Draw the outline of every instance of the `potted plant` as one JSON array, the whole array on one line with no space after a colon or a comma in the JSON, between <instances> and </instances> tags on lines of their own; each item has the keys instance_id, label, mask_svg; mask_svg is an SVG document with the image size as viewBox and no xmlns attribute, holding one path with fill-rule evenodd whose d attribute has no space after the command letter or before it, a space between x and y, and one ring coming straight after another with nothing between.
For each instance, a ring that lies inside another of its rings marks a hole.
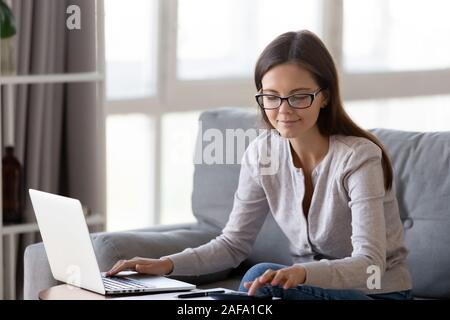
<instances>
[{"instance_id":1,"label":"potted plant","mask_svg":"<svg viewBox=\"0 0 450 320\"><path fill-rule=\"evenodd\" d=\"M2 0L0 0L0 61L0 74L4 75L11 74L15 74L16 68L16 29L15 20L12 12L9 6Z\"/></svg>"}]
</instances>

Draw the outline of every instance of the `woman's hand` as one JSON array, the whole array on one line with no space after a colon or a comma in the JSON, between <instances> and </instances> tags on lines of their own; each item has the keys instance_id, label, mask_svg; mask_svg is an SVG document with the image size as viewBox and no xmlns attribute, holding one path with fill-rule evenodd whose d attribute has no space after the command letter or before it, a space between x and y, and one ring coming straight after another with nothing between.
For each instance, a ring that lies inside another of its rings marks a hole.
<instances>
[{"instance_id":1,"label":"woman's hand","mask_svg":"<svg viewBox=\"0 0 450 320\"><path fill-rule=\"evenodd\" d=\"M304 283L306 279L306 271L304 267L300 265L294 265L276 271L269 269L262 275L253 281L243 283L245 288L249 289L248 295L254 295L257 289L269 283L273 286L281 286L285 289L291 288Z\"/></svg>"},{"instance_id":2,"label":"woman's hand","mask_svg":"<svg viewBox=\"0 0 450 320\"><path fill-rule=\"evenodd\" d=\"M144 258L138 257L128 260L119 260L106 274L106 276L113 276L118 273L126 270L131 271L135 271L139 273L154 275L165 275L171 273L173 269L173 262L169 258L155 259Z\"/></svg>"}]
</instances>

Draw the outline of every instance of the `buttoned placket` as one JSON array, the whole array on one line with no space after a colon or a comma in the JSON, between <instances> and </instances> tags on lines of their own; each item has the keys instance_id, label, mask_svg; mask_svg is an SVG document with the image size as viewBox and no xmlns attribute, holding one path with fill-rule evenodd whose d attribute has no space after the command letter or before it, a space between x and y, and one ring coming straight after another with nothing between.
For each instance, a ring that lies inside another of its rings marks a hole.
<instances>
[{"instance_id":1,"label":"buttoned placket","mask_svg":"<svg viewBox=\"0 0 450 320\"><path fill-rule=\"evenodd\" d=\"M309 221L310 220L305 217L305 213L303 211L303 201L305 193L305 181L303 172L301 168L300 168L296 170L297 179L298 178L299 179L299 183L301 183L303 192L301 193L299 198L299 202L301 213L302 213L300 218L304 221L305 229L305 236L303 236L305 242L302 249L306 250L311 251L311 246L309 238ZM312 203L311 201L311 205L310 208L311 210ZM315 182L313 182L313 185L315 185ZM314 179L316 178L311 178Z\"/></svg>"}]
</instances>

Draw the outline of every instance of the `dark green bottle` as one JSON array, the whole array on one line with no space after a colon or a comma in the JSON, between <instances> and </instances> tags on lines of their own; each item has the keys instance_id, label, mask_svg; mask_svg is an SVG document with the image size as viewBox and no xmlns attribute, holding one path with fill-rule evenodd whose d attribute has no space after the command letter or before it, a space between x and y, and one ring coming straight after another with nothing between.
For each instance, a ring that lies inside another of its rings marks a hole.
<instances>
[{"instance_id":1,"label":"dark green bottle","mask_svg":"<svg viewBox=\"0 0 450 320\"><path fill-rule=\"evenodd\" d=\"M3 200L3 224L16 224L22 222L22 179L23 171L20 163L14 154L14 147L8 145L5 149L5 153L2 161L3 195L2 202Z\"/></svg>"}]
</instances>

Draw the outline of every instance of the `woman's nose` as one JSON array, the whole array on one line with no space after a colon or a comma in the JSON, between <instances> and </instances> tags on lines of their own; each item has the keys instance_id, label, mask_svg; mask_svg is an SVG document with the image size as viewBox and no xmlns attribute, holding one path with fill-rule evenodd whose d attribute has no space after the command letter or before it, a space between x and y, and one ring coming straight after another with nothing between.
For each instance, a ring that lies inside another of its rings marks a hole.
<instances>
[{"instance_id":1,"label":"woman's nose","mask_svg":"<svg viewBox=\"0 0 450 320\"><path fill-rule=\"evenodd\" d=\"M280 106L279 111L281 113L292 113L293 111L289 104L287 100L283 100Z\"/></svg>"}]
</instances>

